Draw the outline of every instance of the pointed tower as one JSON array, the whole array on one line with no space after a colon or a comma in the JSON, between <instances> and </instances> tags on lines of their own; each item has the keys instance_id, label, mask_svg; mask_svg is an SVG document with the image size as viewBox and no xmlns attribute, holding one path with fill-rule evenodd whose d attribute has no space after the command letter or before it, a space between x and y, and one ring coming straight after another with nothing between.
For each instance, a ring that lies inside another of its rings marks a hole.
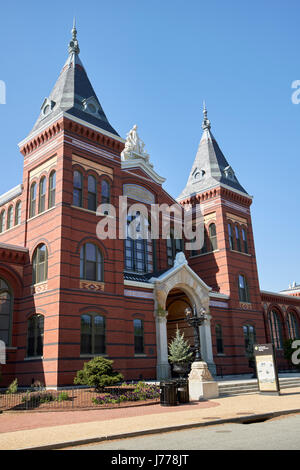
<instances>
[{"instance_id":1,"label":"pointed tower","mask_svg":"<svg viewBox=\"0 0 300 470\"><path fill-rule=\"evenodd\" d=\"M234 357L245 357L243 331L243 325L254 324L257 341L265 341L264 329L261 311L261 303L252 226L250 210L252 199L240 183L236 176L234 171L223 154L216 140L211 131L211 124L207 116L207 110L204 105L203 132L187 183L177 200L182 205L191 207L195 215L200 210L204 218L204 244L201 250L188 252L189 265L214 291L218 293L211 303L212 323L212 335L216 345L214 326L218 321L223 329L223 334L227 336L227 341L232 345L226 350ZM235 367L232 363L232 367L228 373L234 373Z\"/></svg>"},{"instance_id":2,"label":"pointed tower","mask_svg":"<svg viewBox=\"0 0 300 470\"><path fill-rule=\"evenodd\" d=\"M69 44L69 55L62 69L58 79L53 89L48 97L44 99L39 116L33 128L32 133L35 133L55 120L62 114L75 117L100 128L118 137L117 133L110 124L106 116L91 84L84 67L79 57L80 50L77 38L77 30L74 22L72 32L72 38Z\"/></svg>"},{"instance_id":3,"label":"pointed tower","mask_svg":"<svg viewBox=\"0 0 300 470\"><path fill-rule=\"evenodd\" d=\"M68 50L68 56L54 87L48 97L44 99L39 116L30 134L19 144L24 160L22 204L22 219L24 223L23 240L19 242L30 251L31 261L27 268L25 297L29 299L26 312L34 311L43 315L45 328L43 359L36 367L35 377L43 376L46 386L72 384L74 372L82 366L80 345L81 319L82 312L90 312L93 304L92 314L104 318L100 305L110 303L112 298L123 293L123 260L117 257L123 256L123 241L108 240L100 241L96 233L97 223L102 219L95 211L103 201L115 204L121 191L121 153L124 148L124 141L110 124L106 116L80 59L76 27L74 23ZM32 285L32 258L38 247L47 259L47 270L43 275L43 282ZM98 265L96 273L86 273L86 267L90 258L94 259L94 267ZM25 347L19 352L20 375L25 368L23 358ZM20 321L24 327L24 342L26 338L26 316ZM104 294L99 301L99 292Z\"/></svg>"},{"instance_id":4,"label":"pointed tower","mask_svg":"<svg viewBox=\"0 0 300 470\"><path fill-rule=\"evenodd\" d=\"M241 185L235 175L234 171L224 156L220 148L211 131L211 124L207 117L207 111L205 103L203 113L204 117L202 126L203 134L199 144L196 156L186 185L179 197L179 201L186 198L217 187L221 185L222 187L234 190L247 196L249 195Z\"/></svg>"}]
</instances>

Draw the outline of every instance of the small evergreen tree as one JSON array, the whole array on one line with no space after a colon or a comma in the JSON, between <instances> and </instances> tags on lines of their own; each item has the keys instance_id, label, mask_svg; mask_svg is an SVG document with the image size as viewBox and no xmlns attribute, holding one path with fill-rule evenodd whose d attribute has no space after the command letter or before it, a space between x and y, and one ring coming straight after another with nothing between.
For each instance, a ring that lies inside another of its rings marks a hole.
<instances>
[{"instance_id":1,"label":"small evergreen tree","mask_svg":"<svg viewBox=\"0 0 300 470\"><path fill-rule=\"evenodd\" d=\"M112 363L113 365L113 361L102 357L96 357L89 361L85 363L82 370L78 371L74 379L74 384L87 385L93 387L98 391L103 391L104 387L113 385L123 380L123 375L113 370Z\"/></svg>"},{"instance_id":2,"label":"small evergreen tree","mask_svg":"<svg viewBox=\"0 0 300 470\"><path fill-rule=\"evenodd\" d=\"M171 363L183 363L190 362L192 358L193 354L190 347L189 343L184 339L184 333L180 334L180 330L177 328L175 336L169 345L169 355L168 357Z\"/></svg>"},{"instance_id":3,"label":"small evergreen tree","mask_svg":"<svg viewBox=\"0 0 300 470\"><path fill-rule=\"evenodd\" d=\"M16 378L9 386L6 391L6 394L13 394L17 393L18 389L18 381Z\"/></svg>"}]
</instances>

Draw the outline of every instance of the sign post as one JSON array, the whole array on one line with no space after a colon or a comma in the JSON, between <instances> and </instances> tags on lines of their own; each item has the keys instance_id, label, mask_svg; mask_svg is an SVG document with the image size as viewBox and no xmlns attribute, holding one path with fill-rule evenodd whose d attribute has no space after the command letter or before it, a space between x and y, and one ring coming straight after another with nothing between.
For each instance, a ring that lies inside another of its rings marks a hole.
<instances>
[{"instance_id":1,"label":"sign post","mask_svg":"<svg viewBox=\"0 0 300 470\"><path fill-rule=\"evenodd\" d=\"M260 393L265 394L269 394L280 395L280 388L279 383L274 346L271 342L270 344L255 344L253 349L256 365L258 384Z\"/></svg>"}]
</instances>

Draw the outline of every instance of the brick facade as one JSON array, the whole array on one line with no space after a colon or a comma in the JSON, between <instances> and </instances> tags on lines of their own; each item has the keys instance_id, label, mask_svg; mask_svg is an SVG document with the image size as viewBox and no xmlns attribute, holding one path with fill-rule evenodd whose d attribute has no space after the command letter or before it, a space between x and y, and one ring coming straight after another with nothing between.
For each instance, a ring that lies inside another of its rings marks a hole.
<instances>
[{"instance_id":1,"label":"brick facade","mask_svg":"<svg viewBox=\"0 0 300 470\"><path fill-rule=\"evenodd\" d=\"M0 236L0 277L9 287L13 305L11 312L11 334L7 350L7 364L2 367L2 386L8 385L16 376L20 385L30 385L33 380L39 380L49 387L71 385L75 374L93 354L81 354L81 316L92 313L105 319L105 347L104 356L114 360L114 367L124 375L125 379L155 379L157 375L157 334L155 290L151 283L151 270L146 279L138 273L133 280L125 273L124 240L120 238L101 240L96 235L97 224L106 217L88 209L88 175L94 176L97 184L97 207L101 202L101 182L106 180L111 186L111 202L116 209L115 219L118 232L120 221L118 202L125 185L134 185L138 188L144 188L156 204L174 205L175 200L165 192L159 180L141 165L122 166L121 153L124 149L124 140L110 132L70 115L62 114L27 137L19 146L24 159L23 181L21 187L1 199L0 214L4 209L6 218L10 206L13 206L14 222L7 230L6 219ZM256 342L272 341L267 314L273 309L278 311L283 327L283 338L289 338L289 331L286 325L288 312L293 312L299 323L300 299L292 296L260 292L250 211L251 198L220 184L211 190L200 192L193 196L180 201L182 206L200 204L207 230L215 223L217 246L215 250L197 254L185 253L190 267L210 288L210 325L213 359L218 374L232 374L249 373L248 359L245 354L244 325L255 327ZM167 327L168 341L172 336L176 323L181 326L193 344L192 332L183 321L184 308L192 303L186 290L179 286L169 293L167 304ZM92 242L103 256L103 277L100 281L82 279L80 271L82 245ZM42 355L28 356L28 321L34 315L41 315L44 320ZM33 257L41 243L48 248L48 269L46 279L33 285ZM172 267L168 262L166 240L161 238L155 241L153 273L168 272ZM247 250L230 247L228 223L233 227L238 226L242 238L242 227L247 235ZM75 169L83 175L82 207L75 207L73 199L73 177ZM136 353L134 345L134 319L143 320L143 353ZM40 180L46 177L45 211L38 213ZM241 274L247 281L250 299L241 302L239 294L239 278ZM49 208L49 181L53 170L56 176L55 204ZM36 182L36 215L30 216L31 186ZM15 212L17 202L21 202L21 218L16 223ZM281 349L277 349L281 367L287 367ZM221 326L222 336L217 348L216 325ZM128 200L129 205L137 203L138 198Z\"/></svg>"}]
</instances>

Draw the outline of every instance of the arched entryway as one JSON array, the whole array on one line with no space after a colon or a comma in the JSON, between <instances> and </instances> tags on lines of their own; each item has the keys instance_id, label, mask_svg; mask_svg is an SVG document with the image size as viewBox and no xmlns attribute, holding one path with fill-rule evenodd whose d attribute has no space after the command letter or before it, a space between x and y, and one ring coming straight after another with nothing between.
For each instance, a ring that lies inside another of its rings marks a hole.
<instances>
[{"instance_id":1,"label":"arched entryway","mask_svg":"<svg viewBox=\"0 0 300 470\"><path fill-rule=\"evenodd\" d=\"M176 333L177 328L183 333L185 338L189 343L192 348L194 345L194 333L193 328L189 326L185 319L185 308L192 308L192 302L186 294L180 289L174 287L169 293L166 304L166 310L168 311L167 320L167 340L169 345L171 341L174 337Z\"/></svg>"},{"instance_id":2,"label":"arched entryway","mask_svg":"<svg viewBox=\"0 0 300 470\"><path fill-rule=\"evenodd\" d=\"M176 321L178 320L186 332L188 338L194 343L192 330L183 326L184 310L187 306L195 306L199 313L204 307L207 317L200 329L201 353L203 360L207 363L211 373L215 374L215 365L213 360L209 308L209 293L211 288L205 284L197 274L189 267L186 259L184 253L178 253L175 258L174 267L165 272L160 277L150 279L154 284L154 292L155 308L154 313L156 324L157 366L157 376L158 380L170 377L170 365L168 361L168 339L176 328Z\"/></svg>"}]
</instances>

